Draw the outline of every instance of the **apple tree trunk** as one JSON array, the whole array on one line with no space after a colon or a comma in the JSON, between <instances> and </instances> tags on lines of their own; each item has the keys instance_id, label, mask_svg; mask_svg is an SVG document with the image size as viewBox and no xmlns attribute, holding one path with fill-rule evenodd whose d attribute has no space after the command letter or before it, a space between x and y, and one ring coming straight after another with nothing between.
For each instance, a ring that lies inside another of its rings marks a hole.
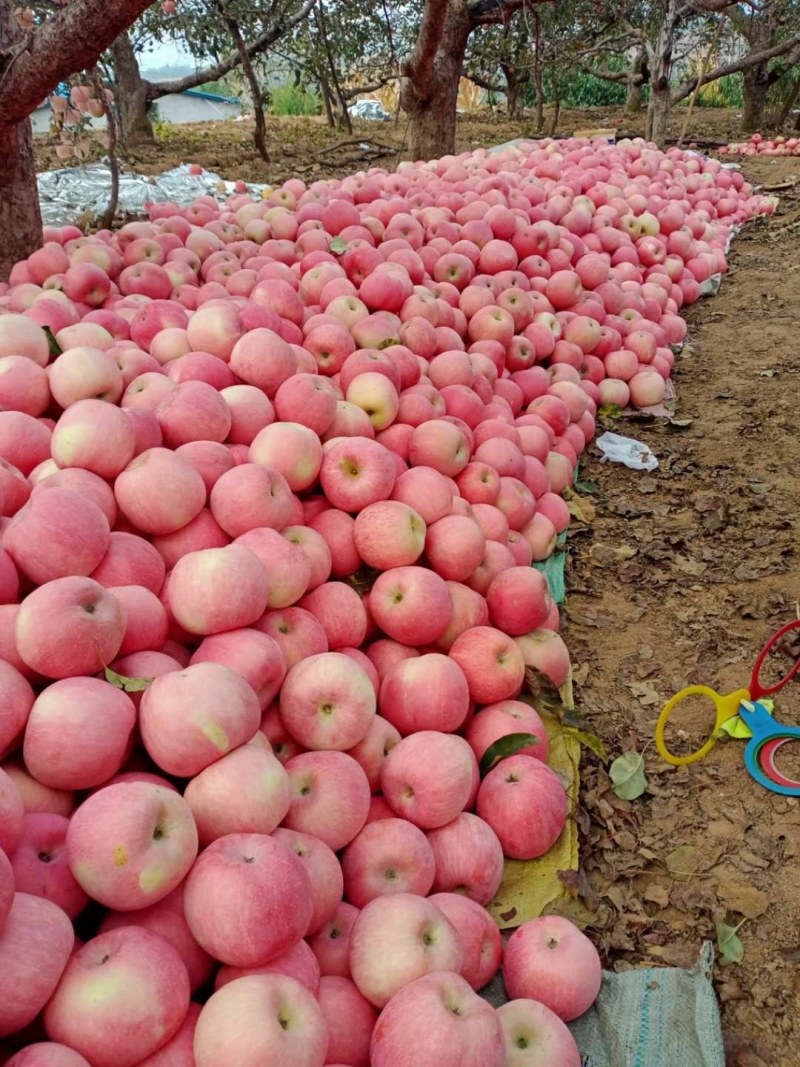
<instances>
[{"instance_id":1,"label":"apple tree trunk","mask_svg":"<svg viewBox=\"0 0 800 1067\"><path fill-rule=\"evenodd\" d=\"M31 122L27 119L20 123L7 125L0 120L0 235L0 280L6 280L14 263L29 256L42 244L42 222L39 204Z\"/></svg>"},{"instance_id":2,"label":"apple tree trunk","mask_svg":"<svg viewBox=\"0 0 800 1067\"><path fill-rule=\"evenodd\" d=\"M468 39L473 26L465 0L448 0L438 38L422 43L406 65L401 82L401 105L409 116L408 146L410 158L414 160L430 160L455 151L456 115L459 84Z\"/></svg>"},{"instance_id":3,"label":"apple tree trunk","mask_svg":"<svg viewBox=\"0 0 800 1067\"><path fill-rule=\"evenodd\" d=\"M154 143L155 139L153 128L148 114L149 102L149 83L141 77L137 56L127 32L116 39L112 46L112 53L117 84L115 99L120 118L120 135L123 146L127 150Z\"/></svg>"}]
</instances>

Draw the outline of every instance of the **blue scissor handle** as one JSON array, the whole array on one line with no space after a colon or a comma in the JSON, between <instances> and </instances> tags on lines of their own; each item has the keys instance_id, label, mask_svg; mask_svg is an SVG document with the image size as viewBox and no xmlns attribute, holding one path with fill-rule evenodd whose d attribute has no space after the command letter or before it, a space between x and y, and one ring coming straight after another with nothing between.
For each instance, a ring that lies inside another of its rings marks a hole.
<instances>
[{"instance_id":1,"label":"blue scissor handle","mask_svg":"<svg viewBox=\"0 0 800 1067\"><path fill-rule=\"evenodd\" d=\"M800 741L800 728L784 726L776 722L763 705L759 702L743 701L740 706L740 717L752 731L752 737L745 746L744 759L746 768L753 779L769 790L782 795L791 796L800 796L800 782L795 783L780 775L782 781L778 781L767 773L762 762L762 751L769 742Z\"/></svg>"}]
</instances>

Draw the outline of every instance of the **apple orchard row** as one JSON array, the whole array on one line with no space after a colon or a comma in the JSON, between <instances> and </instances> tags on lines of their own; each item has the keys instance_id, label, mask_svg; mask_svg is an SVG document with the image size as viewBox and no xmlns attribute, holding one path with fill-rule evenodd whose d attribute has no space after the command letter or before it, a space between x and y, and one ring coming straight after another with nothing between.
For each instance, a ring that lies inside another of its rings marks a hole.
<instances>
[{"instance_id":1,"label":"apple orchard row","mask_svg":"<svg viewBox=\"0 0 800 1067\"><path fill-rule=\"evenodd\" d=\"M771 208L738 174L697 155L648 147L645 142L537 141L325 182L288 181L261 201L239 191L226 202L151 205L148 220L84 238L74 227L46 231L44 244L0 286L0 1037L8 1067L322 1067L578 1067L581 1058L564 1022L583 1014L599 992L600 962L589 940L565 919L544 918L522 926L504 949L486 906L500 886L504 856L531 859L549 851L568 818L564 786L547 764L548 736L534 708L519 699L528 669L561 686L570 664L546 581L530 562L547 559L570 518L563 498L602 404L658 404L687 328L679 312L719 270L732 228ZM480 777L479 759L507 734L531 734L531 742ZM502 964L511 1003L496 1011L476 995Z\"/></svg>"}]
</instances>

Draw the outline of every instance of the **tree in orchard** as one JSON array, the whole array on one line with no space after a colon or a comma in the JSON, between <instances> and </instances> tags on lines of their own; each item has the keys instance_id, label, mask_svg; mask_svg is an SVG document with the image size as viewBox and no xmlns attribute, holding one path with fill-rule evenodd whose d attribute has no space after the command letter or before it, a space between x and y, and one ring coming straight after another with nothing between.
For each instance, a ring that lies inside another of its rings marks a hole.
<instances>
[{"instance_id":1,"label":"tree in orchard","mask_svg":"<svg viewBox=\"0 0 800 1067\"><path fill-rule=\"evenodd\" d=\"M709 18L723 16L734 10L754 10L758 2L737 3L724 0L600 0L597 9L599 31L595 40L585 52L576 56L576 62L581 63L588 57L629 52L643 55L649 79L649 95L646 136L662 146L666 143L671 107L692 95L700 79L699 72L675 84L676 57L681 43L696 54L709 30ZM702 84L709 84L725 76L748 71L779 56L796 54L800 48L800 34L787 35L769 47L751 50L739 58L715 67L703 75ZM609 74L601 68L596 71L601 77Z\"/></svg>"},{"instance_id":2,"label":"tree in orchard","mask_svg":"<svg viewBox=\"0 0 800 1067\"><path fill-rule=\"evenodd\" d=\"M746 44L748 55L756 55L771 49L780 42L795 36L800 28L800 3L796 0L762 0L751 8L741 4L733 5L725 11L735 35ZM780 62L761 61L751 66L743 72L742 83L743 100L742 127L745 133L760 131L764 127L768 92L800 61L800 45L783 56Z\"/></svg>"},{"instance_id":3,"label":"tree in orchard","mask_svg":"<svg viewBox=\"0 0 800 1067\"><path fill-rule=\"evenodd\" d=\"M118 98L122 140L127 150L154 141L154 134L148 111L156 101L171 93L181 93L224 77L242 64L257 112L262 100L260 86L250 62L266 53L304 21L314 7L315 0L212 0L182 0L173 14L156 4L150 7L129 33L121 34L111 48L111 59L119 91ZM154 81L142 77L138 57L165 37L181 43L199 62L196 70L182 78Z\"/></svg>"},{"instance_id":4,"label":"tree in orchard","mask_svg":"<svg viewBox=\"0 0 800 1067\"><path fill-rule=\"evenodd\" d=\"M464 67L464 59L470 35L478 28L506 22L516 11L526 5L525 0L426 0L416 42L410 54L401 65L401 105L409 116L408 151L412 159L430 159L455 151L456 108L459 81ZM548 0L533 0L534 5Z\"/></svg>"},{"instance_id":5,"label":"tree in orchard","mask_svg":"<svg viewBox=\"0 0 800 1067\"><path fill-rule=\"evenodd\" d=\"M152 0L71 0L38 25L16 8L12 0L0 0L0 280L6 276L14 262L29 255L41 243L42 229L37 187L30 116L58 84L76 72L93 67L102 53L149 5Z\"/></svg>"}]
</instances>

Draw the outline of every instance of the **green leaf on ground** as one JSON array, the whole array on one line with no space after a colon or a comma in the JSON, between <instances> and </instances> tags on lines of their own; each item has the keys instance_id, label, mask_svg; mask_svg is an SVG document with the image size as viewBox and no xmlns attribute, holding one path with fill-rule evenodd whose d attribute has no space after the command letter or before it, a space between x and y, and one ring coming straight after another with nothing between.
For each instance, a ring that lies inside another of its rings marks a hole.
<instances>
[{"instance_id":1,"label":"green leaf on ground","mask_svg":"<svg viewBox=\"0 0 800 1067\"><path fill-rule=\"evenodd\" d=\"M153 682L155 678L132 678L121 675L115 672L109 668L105 668L105 677L106 681L124 692L129 693L144 692Z\"/></svg>"},{"instance_id":2,"label":"green leaf on ground","mask_svg":"<svg viewBox=\"0 0 800 1067\"><path fill-rule=\"evenodd\" d=\"M628 752L614 760L609 769L609 774L613 784L613 791L619 798L627 800L634 800L641 796L647 788L648 782L644 772L644 761L642 756L635 752Z\"/></svg>"},{"instance_id":3,"label":"green leaf on ground","mask_svg":"<svg viewBox=\"0 0 800 1067\"><path fill-rule=\"evenodd\" d=\"M733 963L740 963L744 955L744 947L738 935L738 931L743 923L739 923L735 928L723 922L716 922L716 934L719 953L719 960L720 964Z\"/></svg>"},{"instance_id":4,"label":"green leaf on ground","mask_svg":"<svg viewBox=\"0 0 800 1067\"><path fill-rule=\"evenodd\" d=\"M503 736L490 746L483 755L480 762L480 773L483 778L497 763L506 758L533 744L540 744L539 738L529 733L516 733Z\"/></svg>"}]
</instances>

